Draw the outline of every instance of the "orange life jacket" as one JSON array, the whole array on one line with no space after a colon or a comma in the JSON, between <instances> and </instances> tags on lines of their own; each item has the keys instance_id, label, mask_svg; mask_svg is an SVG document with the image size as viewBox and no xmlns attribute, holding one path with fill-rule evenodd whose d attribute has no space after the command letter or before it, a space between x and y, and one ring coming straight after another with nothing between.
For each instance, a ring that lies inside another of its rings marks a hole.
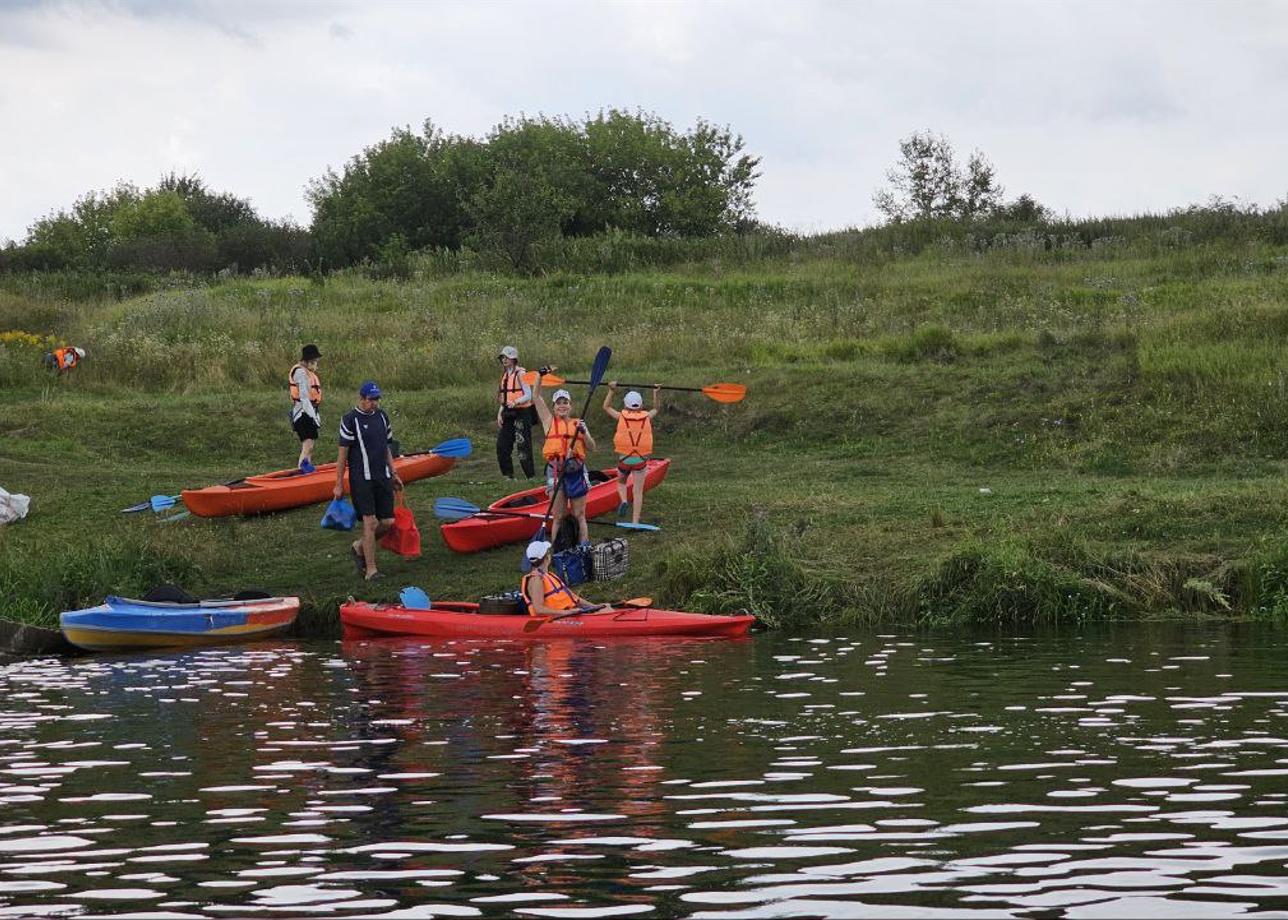
<instances>
[{"instance_id":1,"label":"orange life jacket","mask_svg":"<svg viewBox=\"0 0 1288 920\"><path fill-rule=\"evenodd\" d=\"M501 406L508 408L524 408L531 405L531 396L524 396L522 376L522 369L517 366L513 368L503 370L498 389L498 400Z\"/></svg>"},{"instance_id":2,"label":"orange life jacket","mask_svg":"<svg viewBox=\"0 0 1288 920\"><path fill-rule=\"evenodd\" d=\"M304 369L308 377L309 383L309 400L315 406L320 406L322 402L322 387L318 375L301 363L297 363L291 369L288 375L290 395L291 400L295 402L300 400L299 389L294 379L296 369Z\"/></svg>"},{"instance_id":3,"label":"orange life jacket","mask_svg":"<svg viewBox=\"0 0 1288 920\"><path fill-rule=\"evenodd\" d=\"M614 450L623 457L634 456L645 458L651 456L653 445L653 431L650 411L641 409L622 409L619 415L614 441Z\"/></svg>"},{"instance_id":4,"label":"orange life jacket","mask_svg":"<svg viewBox=\"0 0 1288 920\"><path fill-rule=\"evenodd\" d=\"M53 353L56 360L56 365L59 370L68 370L75 367L79 362L79 356L71 346L56 349Z\"/></svg>"},{"instance_id":5,"label":"orange life jacket","mask_svg":"<svg viewBox=\"0 0 1288 920\"><path fill-rule=\"evenodd\" d=\"M584 461L586 456L584 437L580 437L578 431L578 419L569 417L567 420L554 415L546 432L546 439L544 443L542 453L545 460L561 460L567 455ZM569 447L571 442L572 448L569 454Z\"/></svg>"},{"instance_id":6,"label":"orange life jacket","mask_svg":"<svg viewBox=\"0 0 1288 920\"><path fill-rule=\"evenodd\" d=\"M544 600L545 606L559 610L571 610L576 608L577 604L570 589L556 574L548 572L544 573L534 569L521 579L521 592L523 600L526 606L530 606L528 591L529 580L535 576L540 576L543 582Z\"/></svg>"}]
</instances>

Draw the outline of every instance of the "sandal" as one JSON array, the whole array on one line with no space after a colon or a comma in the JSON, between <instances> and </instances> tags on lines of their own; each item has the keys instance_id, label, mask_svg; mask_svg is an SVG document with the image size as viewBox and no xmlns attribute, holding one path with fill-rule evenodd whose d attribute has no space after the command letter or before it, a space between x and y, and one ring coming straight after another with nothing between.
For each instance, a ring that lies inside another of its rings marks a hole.
<instances>
[{"instance_id":1,"label":"sandal","mask_svg":"<svg viewBox=\"0 0 1288 920\"><path fill-rule=\"evenodd\" d=\"M364 576L366 571L366 563L364 554L358 549L351 547L351 553L358 576Z\"/></svg>"},{"instance_id":2,"label":"sandal","mask_svg":"<svg viewBox=\"0 0 1288 920\"><path fill-rule=\"evenodd\" d=\"M376 571L371 573L364 576L365 581L372 581L382 579L385 577L383 573L379 571Z\"/></svg>"}]
</instances>

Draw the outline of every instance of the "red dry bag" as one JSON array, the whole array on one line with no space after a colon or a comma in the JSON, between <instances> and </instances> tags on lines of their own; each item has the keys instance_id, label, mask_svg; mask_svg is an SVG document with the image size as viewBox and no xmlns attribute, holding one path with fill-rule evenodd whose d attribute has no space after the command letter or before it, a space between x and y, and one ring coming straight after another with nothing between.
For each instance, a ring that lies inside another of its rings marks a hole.
<instances>
[{"instance_id":1,"label":"red dry bag","mask_svg":"<svg viewBox=\"0 0 1288 920\"><path fill-rule=\"evenodd\" d=\"M380 538L380 545L387 549L404 557L414 558L421 556L421 537L412 512L406 505L402 491L399 491L394 512L394 524L388 532Z\"/></svg>"}]
</instances>

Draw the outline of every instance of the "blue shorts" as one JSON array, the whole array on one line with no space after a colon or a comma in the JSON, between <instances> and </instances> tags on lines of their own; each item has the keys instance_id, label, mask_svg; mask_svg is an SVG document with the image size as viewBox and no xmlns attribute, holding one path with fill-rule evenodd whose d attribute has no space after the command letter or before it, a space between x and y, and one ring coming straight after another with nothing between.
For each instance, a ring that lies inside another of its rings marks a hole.
<instances>
[{"instance_id":1,"label":"blue shorts","mask_svg":"<svg viewBox=\"0 0 1288 920\"><path fill-rule=\"evenodd\" d=\"M561 493L569 499L577 499L585 496L589 490L589 481L588 470L583 462L575 460L569 460L564 466ZM559 462L552 461L546 465L546 491L549 496L554 492Z\"/></svg>"}]
</instances>

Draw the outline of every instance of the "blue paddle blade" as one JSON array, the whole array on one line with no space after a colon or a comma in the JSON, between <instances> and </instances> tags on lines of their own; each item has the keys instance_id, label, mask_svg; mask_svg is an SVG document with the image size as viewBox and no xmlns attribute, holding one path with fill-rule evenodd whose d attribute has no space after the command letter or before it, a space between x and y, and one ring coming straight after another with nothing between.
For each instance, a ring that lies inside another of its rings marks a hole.
<instances>
[{"instance_id":1,"label":"blue paddle blade","mask_svg":"<svg viewBox=\"0 0 1288 920\"><path fill-rule=\"evenodd\" d=\"M173 506L179 498L178 496L153 495L149 501L150 509L157 512Z\"/></svg>"},{"instance_id":2,"label":"blue paddle blade","mask_svg":"<svg viewBox=\"0 0 1288 920\"><path fill-rule=\"evenodd\" d=\"M478 514L482 509L459 498L441 497L435 500L433 510L436 517L452 520L460 520Z\"/></svg>"},{"instance_id":3,"label":"blue paddle blade","mask_svg":"<svg viewBox=\"0 0 1288 920\"><path fill-rule=\"evenodd\" d=\"M611 358L611 348L607 346L602 346L598 352L593 364L589 380L589 385L592 391L599 385L605 373Z\"/></svg>"},{"instance_id":4,"label":"blue paddle blade","mask_svg":"<svg viewBox=\"0 0 1288 920\"><path fill-rule=\"evenodd\" d=\"M408 609L427 610L431 609L431 602L429 597L423 589L413 586L407 586L400 593L400 600L403 606Z\"/></svg>"},{"instance_id":5,"label":"blue paddle blade","mask_svg":"<svg viewBox=\"0 0 1288 920\"><path fill-rule=\"evenodd\" d=\"M660 531L660 526L643 523L623 522L616 522L617 527L630 530L650 532Z\"/></svg>"},{"instance_id":6,"label":"blue paddle blade","mask_svg":"<svg viewBox=\"0 0 1288 920\"><path fill-rule=\"evenodd\" d=\"M458 438L447 440L432 448L430 452L441 457L452 458L462 458L470 456L472 452L472 444L468 438Z\"/></svg>"}]
</instances>

